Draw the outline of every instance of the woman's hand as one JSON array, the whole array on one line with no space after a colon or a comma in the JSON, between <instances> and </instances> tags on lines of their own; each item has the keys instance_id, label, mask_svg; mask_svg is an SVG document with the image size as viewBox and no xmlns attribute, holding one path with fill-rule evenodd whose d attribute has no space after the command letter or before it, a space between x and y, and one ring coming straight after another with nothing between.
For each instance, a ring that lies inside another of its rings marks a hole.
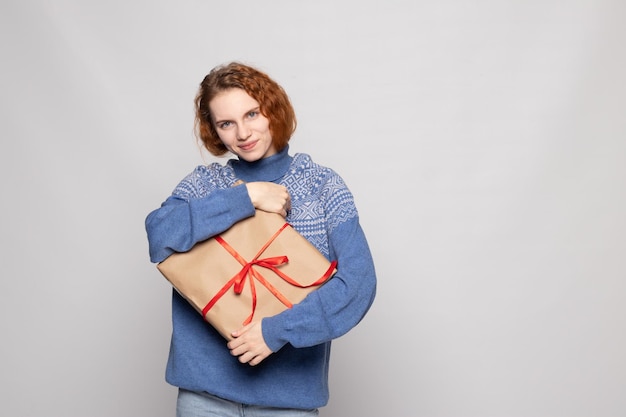
<instances>
[{"instance_id":1,"label":"woman's hand","mask_svg":"<svg viewBox=\"0 0 626 417\"><path fill-rule=\"evenodd\" d=\"M269 182L252 182L244 184L247 188L249 196L255 208L261 210L268 212L277 213L285 217L287 216L287 212L291 207L291 201L290 196L285 186L276 184Z\"/></svg>"},{"instance_id":2,"label":"woman's hand","mask_svg":"<svg viewBox=\"0 0 626 417\"><path fill-rule=\"evenodd\" d=\"M258 322L253 322L232 333L233 338L227 345L230 350L232 355L238 357L241 363L247 363L252 366L258 365L260 363L271 354L273 353L265 342L262 333L262 326L260 321Z\"/></svg>"}]
</instances>

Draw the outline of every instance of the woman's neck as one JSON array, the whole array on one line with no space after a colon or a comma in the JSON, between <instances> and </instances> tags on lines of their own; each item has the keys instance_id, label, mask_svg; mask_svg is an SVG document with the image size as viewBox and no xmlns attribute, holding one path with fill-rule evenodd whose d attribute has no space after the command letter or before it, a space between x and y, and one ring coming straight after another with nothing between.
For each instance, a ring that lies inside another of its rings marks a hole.
<instances>
[{"instance_id":1,"label":"woman's neck","mask_svg":"<svg viewBox=\"0 0 626 417\"><path fill-rule=\"evenodd\" d=\"M292 158L288 153L289 148L287 145L283 150L273 155L256 161L250 162L240 159L234 159L230 161L236 176L240 179L246 182L259 181L277 182L282 178L289 168Z\"/></svg>"}]
</instances>

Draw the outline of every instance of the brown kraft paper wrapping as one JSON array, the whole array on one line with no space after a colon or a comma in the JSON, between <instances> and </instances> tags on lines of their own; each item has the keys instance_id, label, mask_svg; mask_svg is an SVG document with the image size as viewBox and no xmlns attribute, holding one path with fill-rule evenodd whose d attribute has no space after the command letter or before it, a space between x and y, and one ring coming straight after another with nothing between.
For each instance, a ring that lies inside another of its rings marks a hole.
<instances>
[{"instance_id":1,"label":"brown kraft paper wrapping","mask_svg":"<svg viewBox=\"0 0 626 417\"><path fill-rule=\"evenodd\" d=\"M180 294L227 340L232 340L231 332L254 320L275 315L299 302L330 278L336 271L336 261L330 262L307 240L288 224L282 216L257 210L255 216L242 220L220 235L198 243L188 252L173 254L157 265L158 269Z\"/></svg>"}]
</instances>

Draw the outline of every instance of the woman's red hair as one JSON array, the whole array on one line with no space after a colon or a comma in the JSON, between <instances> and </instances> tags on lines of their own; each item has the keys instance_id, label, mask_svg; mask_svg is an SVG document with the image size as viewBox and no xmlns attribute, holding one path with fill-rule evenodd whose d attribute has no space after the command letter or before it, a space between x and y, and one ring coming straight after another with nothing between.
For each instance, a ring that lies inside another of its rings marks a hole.
<instances>
[{"instance_id":1,"label":"woman's red hair","mask_svg":"<svg viewBox=\"0 0 626 417\"><path fill-rule=\"evenodd\" d=\"M195 99L195 121L196 135L210 153L215 156L221 156L229 152L218 136L212 120L209 104L214 97L224 91L235 88L242 89L260 104L260 111L269 121L269 127L274 145L279 152L286 146L295 130L297 124L294 110L284 89L266 74L252 67L237 62L233 62L228 64L214 68L202 81Z\"/></svg>"}]
</instances>

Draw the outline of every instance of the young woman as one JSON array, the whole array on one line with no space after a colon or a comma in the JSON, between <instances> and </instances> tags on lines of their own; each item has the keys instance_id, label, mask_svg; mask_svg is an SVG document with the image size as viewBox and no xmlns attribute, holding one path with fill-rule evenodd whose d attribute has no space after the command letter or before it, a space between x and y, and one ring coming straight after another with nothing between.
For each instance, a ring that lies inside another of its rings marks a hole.
<instances>
[{"instance_id":1,"label":"young woman","mask_svg":"<svg viewBox=\"0 0 626 417\"><path fill-rule=\"evenodd\" d=\"M207 150L216 157L231 153L236 157L223 164L215 163L198 166L178 184L171 195L145 218L151 261L157 263L175 252L186 252L197 243L223 232L239 221L254 215L255 209L278 213L330 260L337 260L337 272L328 282L291 308L275 316L256 321L233 331L233 338L229 343L177 292L173 291L173 331L166 373L167 382L179 388L177 411L178 417L211 415L298 416L318 415L318 408L326 405L329 397L328 372L331 340L343 335L360 322L375 298L376 280L374 265L351 192L337 172L315 163L308 154L290 155L288 143L296 127L296 118L289 99L283 88L261 71L238 62L213 68L202 82L195 100L197 135Z\"/></svg>"}]
</instances>

